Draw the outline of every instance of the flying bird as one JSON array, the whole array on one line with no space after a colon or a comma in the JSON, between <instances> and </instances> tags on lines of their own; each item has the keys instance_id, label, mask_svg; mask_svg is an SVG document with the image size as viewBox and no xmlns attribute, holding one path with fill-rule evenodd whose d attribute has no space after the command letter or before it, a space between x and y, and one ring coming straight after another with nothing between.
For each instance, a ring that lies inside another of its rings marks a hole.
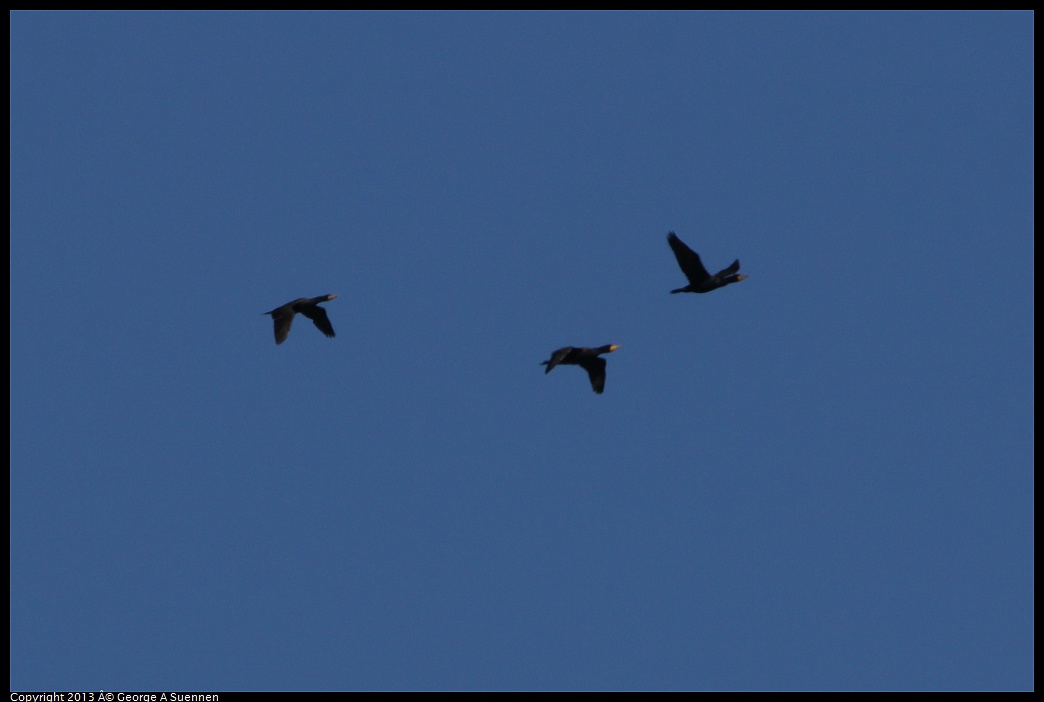
<instances>
[{"instance_id":1,"label":"flying bird","mask_svg":"<svg viewBox=\"0 0 1044 702\"><path fill-rule=\"evenodd\" d=\"M550 359L540 363L546 365L545 374L549 372L557 365L578 365L585 369L588 373L593 391L599 394L603 393L606 377L606 360L598 356L618 349L619 345L605 345L595 348L566 346L553 352Z\"/></svg>"},{"instance_id":2,"label":"flying bird","mask_svg":"<svg viewBox=\"0 0 1044 702\"><path fill-rule=\"evenodd\" d=\"M312 298L300 298L287 303L264 314L273 316L275 339L277 345L283 343L288 336L295 314L299 313L312 320L317 328L328 337L334 337L335 333L324 308L317 306L321 303L334 299L337 295L330 294Z\"/></svg>"},{"instance_id":3,"label":"flying bird","mask_svg":"<svg viewBox=\"0 0 1044 702\"><path fill-rule=\"evenodd\" d=\"M689 282L687 286L669 291L673 293L691 292L696 293L705 293L745 279L749 276L737 274L741 264L737 258L730 266L711 276L704 267L698 254L691 249L672 231L667 236L669 245L673 251L679 265Z\"/></svg>"}]
</instances>

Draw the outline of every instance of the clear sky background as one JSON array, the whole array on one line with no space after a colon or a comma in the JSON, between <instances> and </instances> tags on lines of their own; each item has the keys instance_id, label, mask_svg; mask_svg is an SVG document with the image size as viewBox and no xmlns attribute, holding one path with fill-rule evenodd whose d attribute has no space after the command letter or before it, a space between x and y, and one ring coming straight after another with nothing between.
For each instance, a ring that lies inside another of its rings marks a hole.
<instances>
[{"instance_id":1,"label":"clear sky background","mask_svg":"<svg viewBox=\"0 0 1044 702\"><path fill-rule=\"evenodd\" d=\"M10 17L11 689L1033 689L1034 36L1032 14L632 14L123 14L14 13ZM673 229L716 271L738 257L749 280L706 295L669 295L686 283L665 240ZM330 294L331 340L302 318L277 348L266 311L297 297ZM539 366L558 346L611 344L605 394L594 395L581 368Z\"/></svg>"}]
</instances>

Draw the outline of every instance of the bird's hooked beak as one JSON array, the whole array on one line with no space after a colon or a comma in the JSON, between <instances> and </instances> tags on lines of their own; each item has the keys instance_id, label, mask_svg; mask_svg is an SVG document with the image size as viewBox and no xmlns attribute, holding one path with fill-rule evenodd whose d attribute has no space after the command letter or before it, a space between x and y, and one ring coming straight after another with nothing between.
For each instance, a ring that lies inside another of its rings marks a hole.
<instances>
[{"instance_id":1,"label":"bird's hooked beak","mask_svg":"<svg viewBox=\"0 0 1044 702\"><path fill-rule=\"evenodd\" d=\"M737 275L734 279L738 282L746 279L750 276L742 275Z\"/></svg>"},{"instance_id":2,"label":"bird's hooked beak","mask_svg":"<svg viewBox=\"0 0 1044 702\"><path fill-rule=\"evenodd\" d=\"M620 348L620 346L618 345L610 345L609 351L612 352Z\"/></svg>"}]
</instances>

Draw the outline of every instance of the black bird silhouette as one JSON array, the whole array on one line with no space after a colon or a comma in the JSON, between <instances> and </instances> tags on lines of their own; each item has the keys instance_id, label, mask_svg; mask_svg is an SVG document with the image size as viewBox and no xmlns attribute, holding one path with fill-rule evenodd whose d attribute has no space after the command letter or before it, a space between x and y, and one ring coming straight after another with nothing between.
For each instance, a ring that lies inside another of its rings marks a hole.
<instances>
[{"instance_id":1,"label":"black bird silhouette","mask_svg":"<svg viewBox=\"0 0 1044 702\"><path fill-rule=\"evenodd\" d=\"M311 320L320 331L328 337L334 337L335 333L324 308L317 306L321 303L334 299L337 295L330 294L312 298L301 298L294 300L263 314L273 316L275 339L277 345L283 343L288 336L295 314L300 313Z\"/></svg>"},{"instance_id":2,"label":"black bird silhouette","mask_svg":"<svg viewBox=\"0 0 1044 702\"><path fill-rule=\"evenodd\" d=\"M540 363L546 365L545 374L549 372L557 365L579 365L587 371L594 392L600 394L604 391L606 375L606 360L598 356L618 349L619 345L605 345L597 348L579 347L566 346L553 352L550 359Z\"/></svg>"},{"instance_id":3,"label":"black bird silhouette","mask_svg":"<svg viewBox=\"0 0 1044 702\"><path fill-rule=\"evenodd\" d=\"M667 236L669 244L681 269L689 281L689 285L669 291L673 293L691 292L696 293L704 293L744 280L747 276L737 274L741 264L737 258L730 266L711 276L704 267L698 254L691 249L672 231Z\"/></svg>"}]
</instances>

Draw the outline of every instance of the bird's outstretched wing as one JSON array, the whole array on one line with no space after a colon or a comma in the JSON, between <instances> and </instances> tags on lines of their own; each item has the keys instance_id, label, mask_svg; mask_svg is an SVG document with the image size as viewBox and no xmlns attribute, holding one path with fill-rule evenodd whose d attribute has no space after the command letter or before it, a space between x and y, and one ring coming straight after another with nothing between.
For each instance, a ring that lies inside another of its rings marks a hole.
<instances>
[{"instance_id":1,"label":"bird's outstretched wing","mask_svg":"<svg viewBox=\"0 0 1044 702\"><path fill-rule=\"evenodd\" d=\"M542 362L542 365L546 365L545 374L549 372L566 358L573 349L573 347L563 347L553 352L551 358L547 361Z\"/></svg>"},{"instance_id":2,"label":"bird's outstretched wing","mask_svg":"<svg viewBox=\"0 0 1044 702\"><path fill-rule=\"evenodd\" d=\"M717 275L717 277L724 278L735 274L739 271L740 267L740 263L738 259L737 259L728 267L720 271Z\"/></svg>"},{"instance_id":3,"label":"bird's outstretched wing","mask_svg":"<svg viewBox=\"0 0 1044 702\"><path fill-rule=\"evenodd\" d=\"M596 356L582 359L579 363L588 373L592 388L595 393L599 394L603 393L606 379L606 369L607 363L605 359Z\"/></svg>"},{"instance_id":4,"label":"bird's outstretched wing","mask_svg":"<svg viewBox=\"0 0 1044 702\"><path fill-rule=\"evenodd\" d=\"M669 232L668 241L680 267L692 286L698 286L706 281L710 276L704 266L698 254L681 241L674 232Z\"/></svg>"},{"instance_id":5,"label":"bird's outstretched wing","mask_svg":"<svg viewBox=\"0 0 1044 702\"><path fill-rule=\"evenodd\" d=\"M273 315L275 341L277 345L283 343L286 339L289 333L295 313L289 309L278 308L266 314Z\"/></svg>"},{"instance_id":6,"label":"bird's outstretched wing","mask_svg":"<svg viewBox=\"0 0 1044 702\"><path fill-rule=\"evenodd\" d=\"M317 305L311 305L300 308L300 313L312 320L314 324L322 333L328 337L334 337L335 333L325 309Z\"/></svg>"}]
</instances>

